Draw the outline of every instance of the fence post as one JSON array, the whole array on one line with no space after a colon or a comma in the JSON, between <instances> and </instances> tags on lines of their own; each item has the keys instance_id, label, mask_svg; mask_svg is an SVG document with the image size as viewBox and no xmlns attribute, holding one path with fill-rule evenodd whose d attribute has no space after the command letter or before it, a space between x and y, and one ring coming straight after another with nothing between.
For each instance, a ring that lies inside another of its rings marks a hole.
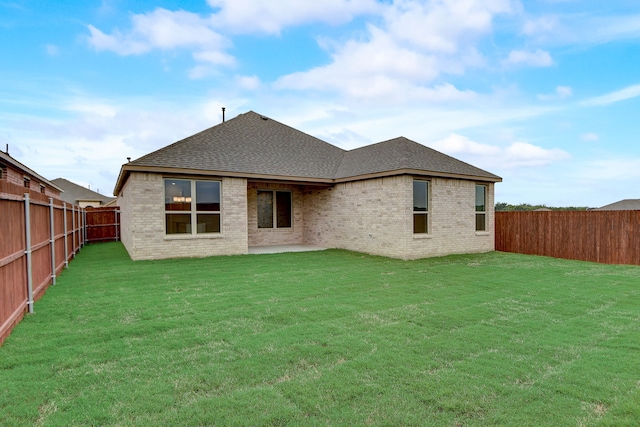
<instances>
[{"instance_id":1,"label":"fence post","mask_svg":"<svg viewBox=\"0 0 640 427\"><path fill-rule=\"evenodd\" d=\"M50 223L50 235L51 257L52 285L56 285L56 274L55 253L55 228L54 213L54 209L53 198L49 198Z\"/></svg>"},{"instance_id":2,"label":"fence post","mask_svg":"<svg viewBox=\"0 0 640 427\"><path fill-rule=\"evenodd\" d=\"M120 225L119 223L120 219L120 210L118 209L114 209L115 227L115 234L116 238L115 241L120 241L119 231Z\"/></svg>"},{"instance_id":3,"label":"fence post","mask_svg":"<svg viewBox=\"0 0 640 427\"><path fill-rule=\"evenodd\" d=\"M69 265L68 258L68 250L67 231L68 233L67 226L67 215L66 202L63 202L63 221L64 225L63 229L64 235L64 252L65 268L68 268L68 263Z\"/></svg>"},{"instance_id":4,"label":"fence post","mask_svg":"<svg viewBox=\"0 0 640 427\"><path fill-rule=\"evenodd\" d=\"M25 215L25 236L26 238L25 251L27 267L27 283L28 299L27 304L29 313L33 313L33 294L32 271L31 229L30 218L30 197L29 193L24 193Z\"/></svg>"},{"instance_id":5,"label":"fence post","mask_svg":"<svg viewBox=\"0 0 640 427\"><path fill-rule=\"evenodd\" d=\"M85 208L83 211L83 244L86 244L87 236L87 213Z\"/></svg>"},{"instance_id":6,"label":"fence post","mask_svg":"<svg viewBox=\"0 0 640 427\"><path fill-rule=\"evenodd\" d=\"M75 211L75 207L73 204L71 208L72 230L71 228L72 244L72 257L74 257L75 259L76 249L76 226Z\"/></svg>"}]
</instances>

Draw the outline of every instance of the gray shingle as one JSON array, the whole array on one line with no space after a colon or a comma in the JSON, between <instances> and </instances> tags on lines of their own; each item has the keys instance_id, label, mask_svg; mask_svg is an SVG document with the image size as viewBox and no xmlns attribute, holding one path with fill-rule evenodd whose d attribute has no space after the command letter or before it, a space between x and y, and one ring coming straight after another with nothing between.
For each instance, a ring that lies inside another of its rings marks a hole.
<instances>
[{"instance_id":1,"label":"gray shingle","mask_svg":"<svg viewBox=\"0 0 640 427\"><path fill-rule=\"evenodd\" d=\"M65 191L60 195L60 199L68 203L77 204L81 201L100 201L103 206L116 198L106 196L62 178L58 178L51 181L58 187Z\"/></svg>"},{"instance_id":2,"label":"gray shingle","mask_svg":"<svg viewBox=\"0 0 640 427\"><path fill-rule=\"evenodd\" d=\"M403 137L393 139L346 152L335 178L340 178L405 169L413 169L448 174L465 175L498 179L500 177Z\"/></svg>"},{"instance_id":3,"label":"gray shingle","mask_svg":"<svg viewBox=\"0 0 640 427\"><path fill-rule=\"evenodd\" d=\"M344 155L344 150L283 124L250 111L131 162L130 165L196 169L201 170L313 178L332 179Z\"/></svg>"},{"instance_id":4,"label":"gray shingle","mask_svg":"<svg viewBox=\"0 0 640 427\"><path fill-rule=\"evenodd\" d=\"M594 210L640 210L640 199L626 199L607 205L606 205Z\"/></svg>"},{"instance_id":5,"label":"gray shingle","mask_svg":"<svg viewBox=\"0 0 640 427\"><path fill-rule=\"evenodd\" d=\"M125 165L226 172L332 180L406 169L413 169L428 172L486 178L499 181L500 177L403 137L398 138L348 151L343 150L326 142L271 119L250 111L135 160Z\"/></svg>"}]
</instances>

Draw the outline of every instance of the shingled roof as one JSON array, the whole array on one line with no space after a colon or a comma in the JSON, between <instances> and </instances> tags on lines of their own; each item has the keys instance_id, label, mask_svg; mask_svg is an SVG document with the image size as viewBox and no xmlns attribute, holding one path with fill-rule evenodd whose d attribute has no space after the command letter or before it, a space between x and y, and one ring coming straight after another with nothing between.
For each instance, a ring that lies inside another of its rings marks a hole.
<instances>
[{"instance_id":1,"label":"shingled roof","mask_svg":"<svg viewBox=\"0 0 640 427\"><path fill-rule=\"evenodd\" d=\"M57 178L51 181L64 191L60 197L63 201L74 204L79 204L80 202L95 201L99 201L103 206L115 200L115 198L109 197L96 192L63 178Z\"/></svg>"},{"instance_id":2,"label":"shingled roof","mask_svg":"<svg viewBox=\"0 0 640 427\"><path fill-rule=\"evenodd\" d=\"M346 151L321 140L251 111L198 133L129 163L128 166L145 166L192 169L266 175L332 179Z\"/></svg>"},{"instance_id":3,"label":"shingled roof","mask_svg":"<svg viewBox=\"0 0 640 427\"><path fill-rule=\"evenodd\" d=\"M626 199L610 204L594 209L595 210L640 210L640 199Z\"/></svg>"},{"instance_id":4,"label":"shingled roof","mask_svg":"<svg viewBox=\"0 0 640 427\"><path fill-rule=\"evenodd\" d=\"M501 181L500 177L434 150L403 137L347 151L255 112L250 111L123 165L114 193L119 193L130 171L150 171L184 173L201 173L330 183L347 181L377 174L418 173L460 177L496 182Z\"/></svg>"}]
</instances>

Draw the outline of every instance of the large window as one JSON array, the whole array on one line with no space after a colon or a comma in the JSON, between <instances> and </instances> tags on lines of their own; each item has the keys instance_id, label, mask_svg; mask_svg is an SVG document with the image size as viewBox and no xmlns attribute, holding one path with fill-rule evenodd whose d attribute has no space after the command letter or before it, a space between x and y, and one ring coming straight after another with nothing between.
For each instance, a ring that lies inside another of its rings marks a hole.
<instances>
[{"instance_id":1,"label":"large window","mask_svg":"<svg viewBox=\"0 0 640 427\"><path fill-rule=\"evenodd\" d=\"M258 228L292 228L292 193L289 191L273 191L259 190L257 193Z\"/></svg>"},{"instance_id":2,"label":"large window","mask_svg":"<svg viewBox=\"0 0 640 427\"><path fill-rule=\"evenodd\" d=\"M427 181L413 180L413 232L416 234L426 234L429 230L428 224L429 224L428 218L429 214L429 182Z\"/></svg>"},{"instance_id":3,"label":"large window","mask_svg":"<svg viewBox=\"0 0 640 427\"><path fill-rule=\"evenodd\" d=\"M475 190L475 195L476 227L476 231L486 231L486 206L487 186L483 185L476 185Z\"/></svg>"},{"instance_id":4,"label":"large window","mask_svg":"<svg viewBox=\"0 0 640 427\"><path fill-rule=\"evenodd\" d=\"M165 202L166 234L189 234L220 233L220 213L221 209L220 186L220 181L208 181L165 179Z\"/></svg>"}]
</instances>

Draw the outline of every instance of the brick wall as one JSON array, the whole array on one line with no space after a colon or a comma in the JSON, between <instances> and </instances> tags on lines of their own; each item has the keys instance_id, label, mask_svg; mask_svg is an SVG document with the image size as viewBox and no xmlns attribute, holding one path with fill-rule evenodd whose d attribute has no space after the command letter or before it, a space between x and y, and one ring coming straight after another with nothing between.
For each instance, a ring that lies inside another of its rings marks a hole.
<instances>
[{"instance_id":1,"label":"brick wall","mask_svg":"<svg viewBox=\"0 0 640 427\"><path fill-rule=\"evenodd\" d=\"M248 185L247 200L248 206L248 246L284 245L297 244L304 244L303 196L300 186L287 184L265 183L250 182ZM258 228L257 215L257 194L258 190L283 190L292 192L292 205L293 215L291 228Z\"/></svg>"},{"instance_id":2,"label":"brick wall","mask_svg":"<svg viewBox=\"0 0 640 427\"><path fill-rule=\"evenodd\" d=\"M304 194L304 243L321 246L334 247L404 259L412 259L456 253L483 252L494 250L493 219L493 209L487 212L487 232L475 233L475 182L452 179L431 178L430 221L430 233L426 235L413 235L413 176L398 176L339 184L329 189L307 189ZM487 206L493 207L493 184L488 184Z\"/></svg>"},{"instance_id":3,"label":"brick wall","mask_svg":"<svg viewBox=\"0 0 640 427\"><path fill-rule=\"evenodd\" d=\"M270 183L249 183L243 178L222 178L222 233L218 236L165 236L164 192L163 177L157 174L132 173L118 199L122 214L122 241L133 259L154 259L181 256L204 256L248 253L248 245L255 246L292 244L309 244L332 248L339 248L404 259L412 259L456 253L485 252L494 250L494 184L487 184L487 232L475 232L475 182L455 179L430 178L430 233L426 235L413 235L413 177L407 175L336 184L330 188ZM259 189L292 191L293 223L291 229L257 229L257 193Z\"/></svg>"},{"instance_id":4,"label":"brick wall","mask_svg":"<svg viewBox=\"0 0 640 427\"><path fill-rule=\"evenodd\" d=\"M57 190L43 183L36 178L32 176L25 174L25 172L21 170L15 169L10 165L6 165L3 174L2 179L16 185L24 186L24 177L26 176L30 178L28 190L29 189L36 192L42 193L42 185L44 185L44 193L46 197L51 197L56 199L60 199L60 191ZM28 189L25 186L25 191Z\"/></svg>"},{"instance_id":5,"label":"brick wall","mask_svg":"<svg viewBox=\"0 0 640 427\"><path fill-rule=\"evenodd\" d=\"M159 174L132 172L117 199L121 210L122 232L122 241L133 260L167 258L183 256L196 257L219 255L244 254L248 252L247 227L247 180L242 178L222 178L221 190L222 196L221 233L210 235L165 235L164 186L163 176Z\"/></svg>"}]
</instances>

